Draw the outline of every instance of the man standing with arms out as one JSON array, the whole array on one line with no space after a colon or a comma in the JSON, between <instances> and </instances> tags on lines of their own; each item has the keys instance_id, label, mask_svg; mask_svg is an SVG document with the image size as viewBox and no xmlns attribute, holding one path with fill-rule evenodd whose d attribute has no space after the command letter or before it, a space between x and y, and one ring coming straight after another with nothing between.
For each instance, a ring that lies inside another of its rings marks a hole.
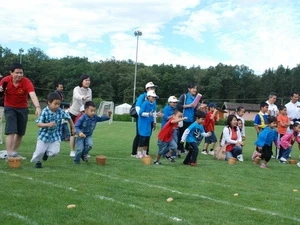
<instances>
[{"instance_id":1,"label":"man standing with arms out","mask_svg":"<svg viewBox=\"0 0 300 225\"><path fill-rule=\"evenodd\" d=\"M32 82L28 78L24 77L24 70L21 64L17 63L12 65L10 71L10 75L3 78L0 82L0 91L4 91L4 115L5 113L6 123L5 131L6 137L6 146L8 157L18 157L18 149L21 143L23 137L25 133L28 119L28 95L29 95L35 108L35 113L38 117L41 111L40 106ZM5 91L4 89L5 85L6 86Z\"/></svg>"},{"instance_id":2,"label":"man standing with arms out","mask_svg":"<svg viewBox=\"0 0 300 225\"><path fill-rule=\"evenodd\" d=\"M278 114L279 113L278 108L275 104L275 103L277 99L277 94L275 92L271 92L269 95L269 97L267 101L265 102L269 105L268 110L268 112L267 112L269 116L275 116L275 118Z\"/></svg>"}]
</instances>

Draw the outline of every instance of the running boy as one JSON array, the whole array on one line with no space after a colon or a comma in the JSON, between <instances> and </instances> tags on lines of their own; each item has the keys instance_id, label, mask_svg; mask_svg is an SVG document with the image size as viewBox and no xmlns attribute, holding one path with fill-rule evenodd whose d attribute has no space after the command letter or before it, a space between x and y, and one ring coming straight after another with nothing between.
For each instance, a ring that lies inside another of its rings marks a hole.
<instances>
[{"instance_id":1,"label":"running boy","mask_svg":"<svg viewBox=\"0 0 300 225\"><path fill-rule=\"evenodd\" d=\"M267 168L267 164L271 158L272 152L272 142L274 141L277 147L277 138L278 134L275 128L277 127L277 121L276 117L272 116L269 116L268 120L267 125L258 135L258 137L255 143L256 147L256 151L253 154L252 159L256 159L255 158L260 156L265 161L261 164L261 168Z\"/></svg>"},{"instance_id":2,"label":"running boy","mask_svg":"<svg viewBox=\"0 0 300 225\"><path fill-rule=\"evenodd\" d=\"M158 143L157 143L159 148L158 153L156 157L156 160L152 163L157 164L161 164L160 159L162 155L165 155L167 159L168 159L172 162L175 162L174 156L172 156L174 151L177 149L177 140L174 139L174 135L173 135L176 130L178 126L178 122L180 122L186 119L186 117L182 117L183 113L175 108L175 110L173 114L166 124L165 124L161 130L158 135Z\"/></svg>"},{"instance_id":3,"label":"running boy","mask_svg":"<svg viewBox=\"0 0 300 225\"><path fill-rule=\"evenodd\" d=\"M202 137L200 136L206 137L210 136L212 134L211 132L207 132L207 134L204 130L203 124L206 114L202 111L196 111L195 115L196 119L196 121L189 126L184 132L181 138L181 143L183 144L185 140L188 144L189 147L189 151L184 161L183 160L183 164L189 164L192 166L196 166L197 158L199 150L198 145L198 140Z\"/></svg>"},{"instance_id":4,"label":"running boy","mask_svg":"<svg viewBox=\"0 0 300 225\"><path fill-rule=\"evenodd\" d=\"M93 146L92 137L93 132L96 126L97 122L102 122L110 119L110 113L109 116L105 116L107 115L101 116L101 117L96 114L96 108L95 103L91 101L87 101L84 106L85 110L85 112L77 121L75 125L76 133L78 135L76 139L76 151L74 159L74 164L79 164L80 162L80 157L83 161L88 162L88 154L90 150L91 150Z\"/></svg>"},{"instance_id":5,"label":"running boy","mask_svg":"<svg viewBox=\"0 0 300 225\"><path fill-rule=\"evenodd\" d=\"M68 120L71 126L71 133L75 131L74 125L70 115L60 108L61 98L59 94L53 92L49 94L47 98L48 106L42 110L41 116L37 119L37 125L40 129L38 134L38 138L35 151L33 154L31 162L37 163L35 165L36 168L42 168L42 160L46 161L49 156L54 156L58 154L60 150L60 145L62 133L62 119Z\"/></svg>"},{"instance_id":6,"label":"running boy","mask_svg":"<svg viewBox=\"0 0 300 225\"><path fill-rule=\"evenodd\" d=\"M217 139L214 130L215 124L218 120L219 122L219 114L217 108L216 110L217 105L214 103L209 103L208 108L208 113L207 113L203 124L206 132L211 132L211 135L207 137L205 137L205 142L204 147L202 153L203 154L207 155L208 154L207 150L210 143L211 145L211 147L209 153L210 155L214 155L214 148L217 141Z\"/></svg>"}]
</instances>

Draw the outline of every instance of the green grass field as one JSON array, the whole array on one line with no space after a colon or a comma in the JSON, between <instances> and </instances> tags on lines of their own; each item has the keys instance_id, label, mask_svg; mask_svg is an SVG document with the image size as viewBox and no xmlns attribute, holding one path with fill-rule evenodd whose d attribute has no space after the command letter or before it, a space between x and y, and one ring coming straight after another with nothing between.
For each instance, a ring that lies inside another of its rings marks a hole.
<instances>
[{"instance_id":1,"label":"green grass field","mask_svg":"<svg viewBox=\"0 0 300 225\"><path fill-rule=\"evenodd\" d=\"M199 154L197 167L182 165L182 157L172 164L163 158L162 165L144 165L141 160L130 157L132 140L135 132L135 124L128 122L113 122L110 126L107 122L99 124L94 132L94 147L90 153L91 157L88 163L83 162L79 165L74 165L69 155L69 145L65 142L61 144L61 153L56 157L50 158L43 164L44 168L36 169L33 164L29 162L35 147L38 128L34 122L29 122L26 135L19 152L27 158L19 169L10 169L4 159L0 161L1 196L0 213L0 225L10 224L15 225L22 224L39 225L60 224L64 225L79 224L128 224L132 225L149 224L159 225L178 224L265 224L300 224L300 187L299 178L300 168L295 165L285 164L280 164L272 158L268 169L262 169L251 162L250 158L254 148L254 142L255 136L253 127L247 128L247 138L244 154L245 161L231 166L224 161L216 161L212 157ZM156 144L158 130L152 134L150 153L153 158L158 150ZM97 165L95 155L107 155L107 162L105 166ZM294 147L293 158L299 159L299 151ZM76 204L74 209L66 209L68 204ZM165 200L170 197L174 198L173 203ZM222 127L217 127L217 137ZM238 196L233 195L238 192Z\"/></svg>"}]
</instances>

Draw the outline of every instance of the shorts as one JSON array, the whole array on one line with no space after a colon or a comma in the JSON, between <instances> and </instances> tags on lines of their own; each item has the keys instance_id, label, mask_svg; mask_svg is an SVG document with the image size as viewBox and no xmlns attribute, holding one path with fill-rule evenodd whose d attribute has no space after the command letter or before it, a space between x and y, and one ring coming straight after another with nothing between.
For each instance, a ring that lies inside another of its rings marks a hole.
<instances>
[{"instance_id":1,"label":"shorts","mask_svg":"<svg viewBox=\"0 0 300 225\"><path fill-rule=\"evenodd\" d=\"M207 137L205 137L205 143L209 144L214 143L218 142L217 141L217 139L214 131L211 131L212 135L211 133L211 136Z\"/></svg>"},{"instance_id":2,"label":"shorts","mask_svg":"<svg viewBox=\"0 0 300 225\"><path fill-rule=\"evenodd\" d=\"M6 135L13 134L17 134L24 137L26 130L28 118L28 114L29 112L28 108L20 108L4 107L4 112L6 121L5 132Z\"/></svg>"},{"instance_id":3,"label":"shorts","mask_svg":"<svg viewBox=\"0 0 300 225\"><path fill-rule=\"evenodd\" d=\"M149 146L150 136L140 136L138 146L139 147Z\"/></svg>"},{"instance_id":4,"label":"shorts","mask_svg":"<svg viewBox=\"0 0 300 225\"><path fill-rule=\"evenodd\" d=\"M164 142L158 139L158 140L157 144L159 148L158 153L160 155L164 155L170 151L171 150L176 150L177 148L177 144L175 140L173 139L169 142Z\"/></svg>"}]
</instances>

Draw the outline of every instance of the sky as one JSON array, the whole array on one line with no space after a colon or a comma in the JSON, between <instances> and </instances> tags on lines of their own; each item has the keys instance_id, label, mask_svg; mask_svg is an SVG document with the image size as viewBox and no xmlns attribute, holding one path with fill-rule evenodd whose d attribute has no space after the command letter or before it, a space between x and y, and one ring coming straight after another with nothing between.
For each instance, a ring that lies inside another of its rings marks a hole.
<instances>
[{"instance_id":1,"label":"sky","mask_svg":"<svg viewBox=\"0 0 300 225\"><path fill-rule=\"evenodd\" d=\"M9 0L0 6L0 46L10 48L16 55L22 47L26 53L28 49L35 47L39 48L51 58L61 58L67 56L87 57L91 62L114 58L118 60L131 60L136 61L136 52L138 52L137 61L146 65L163 64L181 65L186 67L197 66L204 68L222 63L229 65L243 65L247 66L259 75L269 68L275 69L280 65L292 68L299 64L300 40L300 0L151 0L50 0ZM138 37L134 36L134 31L141 31L143 35Z\"/></svg>"}]
</instances>

